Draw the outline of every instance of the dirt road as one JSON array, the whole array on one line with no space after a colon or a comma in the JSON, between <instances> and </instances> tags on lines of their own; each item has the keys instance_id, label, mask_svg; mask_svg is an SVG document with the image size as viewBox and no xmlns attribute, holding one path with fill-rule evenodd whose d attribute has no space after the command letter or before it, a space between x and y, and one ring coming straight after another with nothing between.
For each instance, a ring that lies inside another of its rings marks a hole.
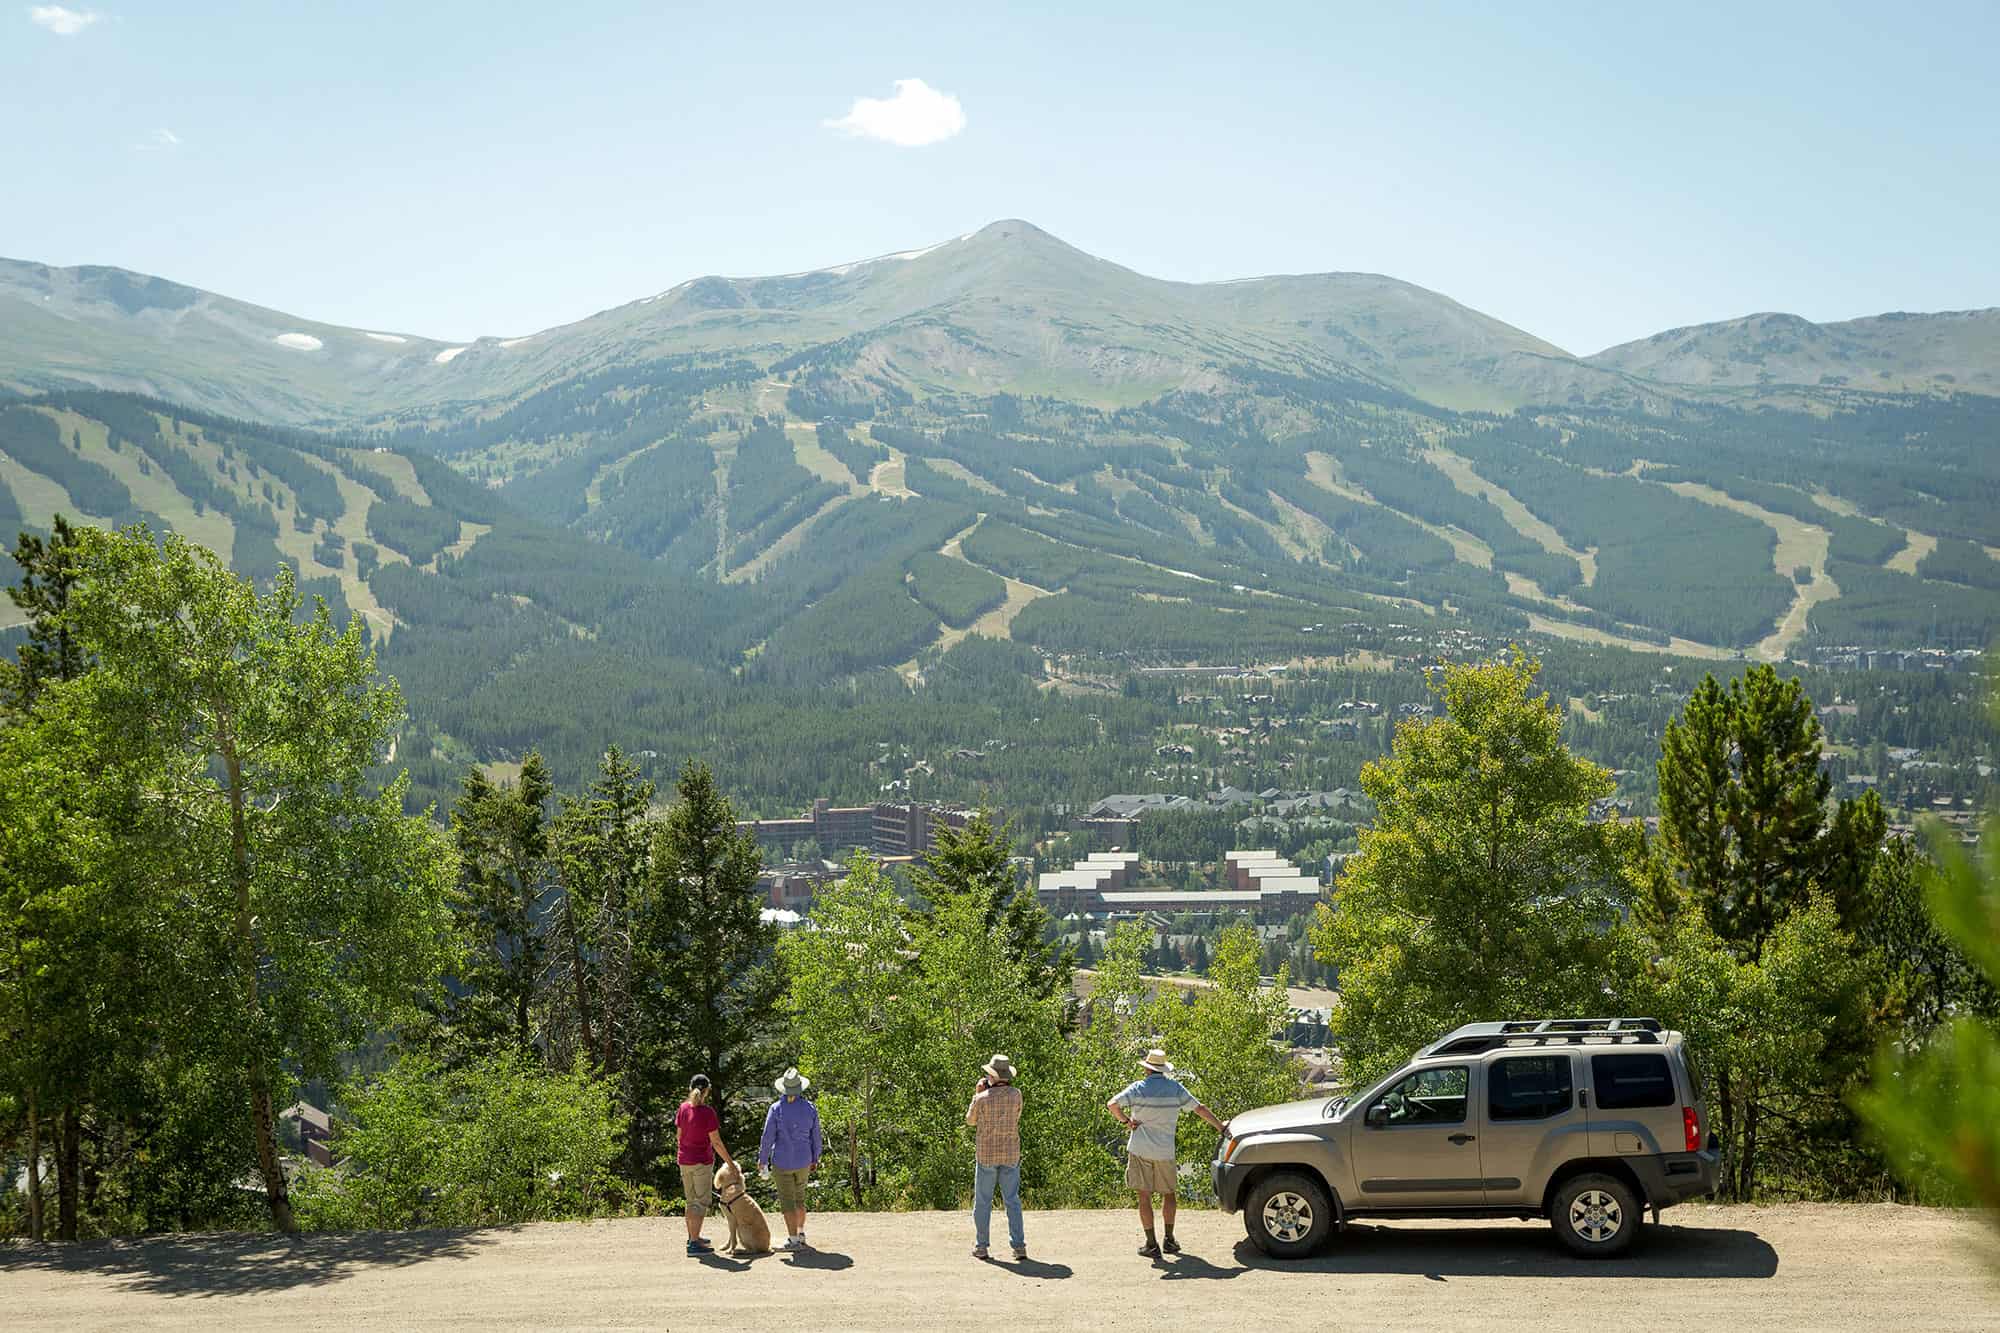
<instances>
[{"instance_id":1,"label":"dirt road","mask_svg":"<svg viewBox=\"0 0 2000 1333\"><path fill-rule=\"evenodd\" d=\"M687 1260L679 1218L540 1225L508 1230L313 1237L291 1244L264 1238L214 1237L72 1248L0 1247L0 1325L8 1329L190 1327L738 1329L1155 1328L1498 1328L1852 1329L2000 1329L2000 1282L1975 1253L1979 1227L1965 1215L1888 1206L1692 1207L1673 1211L1631 1260L1590 1264L1563 1257L1544 1224L1354 1226L1322 1258L1302 1264L1271 1264L1246 1245L1238 1219L1192 1212L1180 1221L1185 1254L1154 1264L1135 1256L1136 1227L1125 1213L1029 1213L1030 1263L986 1264L970 1259L970 1221L963 1213L815 1217L812 1253Z\"/></svg>"}]
</instances>

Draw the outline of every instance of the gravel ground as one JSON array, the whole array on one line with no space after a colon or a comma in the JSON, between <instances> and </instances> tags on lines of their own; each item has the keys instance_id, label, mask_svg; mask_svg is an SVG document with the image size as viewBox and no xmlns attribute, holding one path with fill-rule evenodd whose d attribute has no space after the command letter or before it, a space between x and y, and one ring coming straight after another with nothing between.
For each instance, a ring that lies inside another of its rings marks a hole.
<instances>
[{"instance_id":1,"label":"gravel ground","mask_svg":"<svg viewBox=\"0 0 2000 1333\"><path fill-rule=\"evenodd\" d=\"M1976 1220L1965 1214L1885 1205L1690 1206L1671 1211L1630 1259L1593 1264L1566 1258L1543 1223L1354 1225L1318 1259L1293 1265L1268 1262L1245 1241L1239 1219L1203 1211L1181 1217L1182 1255L1153 1263L1136 1256L1137 1224L1126 1212L1029 1213L1030 1261L1020 1264L973 1261L967 1214L823 1215L811 1222L812 1252L688 1260L678 1217L477 1231L315 1236L297 1242L228 1236L0 1249L0 1327L11 1329L176 1327L740 1329L765 1328L923 1330L997 1321L1016 1328L1100 1329L1112 1322L1164 1328L1589 1328L1695 1327L1738 1333L1761 1328L2000 1329L2000 1277Z\"/></svg>"}]
</instances>

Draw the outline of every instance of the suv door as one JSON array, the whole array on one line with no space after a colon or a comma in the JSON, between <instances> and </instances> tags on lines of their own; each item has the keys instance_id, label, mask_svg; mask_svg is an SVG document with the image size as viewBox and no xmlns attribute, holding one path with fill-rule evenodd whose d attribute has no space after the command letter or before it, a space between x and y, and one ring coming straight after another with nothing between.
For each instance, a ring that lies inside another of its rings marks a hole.
<instances>
[{"instance_id":1,"label":"suv door","mask_svg":"<svg viewBox=\"0 0 2000 1333\"><path fill-rule=\"evenodd\" d=\"M1462 1063L1421 1067L1394 1081L1365 1107L1348 1141L1361 1209L1413 1209L1480 1205L1484 1200L1474 1101L1480 1090L1477 1064Z\"/></svg>"},{"instance_id":2,"label":"suv door","mask_svg":"<svg viewBox=\"0 0 2000 1333\"><path fill-rule=\"evenodd\" d=\"M1486 1202L1493 1205L1539 1204L1547 1177L1560 1162L1589 1155L1587 1112L1580 1108L1573 1054L1568 1050L1544 1050L1494 1055L1486 1061L1484 1120L1480 1142Z\"/></svg>"}]
</instances>

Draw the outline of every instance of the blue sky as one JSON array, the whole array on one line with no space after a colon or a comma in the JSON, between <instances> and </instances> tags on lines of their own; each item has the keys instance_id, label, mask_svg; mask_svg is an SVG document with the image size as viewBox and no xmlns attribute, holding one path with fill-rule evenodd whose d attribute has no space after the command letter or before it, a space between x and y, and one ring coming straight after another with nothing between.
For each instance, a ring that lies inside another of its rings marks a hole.
<instances>
[{"instance_id":1,"label":"blue sky","mask_svg":"<svg viewBox=\"0 0 2000 1333\"><path fill-rule=\"evenodd\" d=\"M1003 217L1023 217L1094 253L1157 276L1200 281L1283 271L1368 270L1420 283L1580 353L1681 324L1779 308L1816 319L2000 304L2000 99L1994 96L2000 5L1508 6L1178 5L916 6L375 3L299 6L76 0L50 6L0 3L0 254L55 263L116 263L331 322L449 337L521 334L648 294L700 273L754 274L804 269L931 243ZM901 79L923 115L852 111L857 98L893 99ZM952 129L938 142L902 147L854 128L918 138Z\"/></svg>"}]
</instances>

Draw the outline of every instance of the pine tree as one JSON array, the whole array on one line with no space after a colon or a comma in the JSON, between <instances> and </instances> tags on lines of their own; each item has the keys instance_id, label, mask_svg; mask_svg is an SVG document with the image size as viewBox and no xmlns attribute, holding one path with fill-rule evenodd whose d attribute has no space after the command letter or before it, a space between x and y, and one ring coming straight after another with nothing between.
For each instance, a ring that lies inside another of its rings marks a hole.
<instances>
[{"instance_id":1,"label":"pine tree","mask_svg":"<svg viewBox=\"0 0 2000 1333\"><path fill-rule=\"evenodd\" d=\"M1687 898L1703 903L1722 899L1729 877L1727 789L1731 780L1732 711L1729 699L1711 673L1696 687L1681 715L1667 723L1659 766L1659 844L1661 864L1671 871L1653 881L1654 891L1641 900L1651 904L1662 937L1675 912L1678 900L1661 882L1674 886Z\"/></svg>"},{"instance_id":2,"label":"pine tree","mask_svg":"<svg viewBox=\"0 0 2000 1333\"><path fill-rule=\"evenodd\" d=\"M983 811L973 816L963 830L939 827L934 847L913 870L910 884L933 912L947 901L969 897L979 900L987 926L1001 931L1010 956L1023 964L1037 998L1044 999L1065 993L1077 962L1065 945L1049 942L1050 920L1029 886L1016 880L1004 831L996 829Z\"/></svg>"},{"instance_id":3,"label":"pine tree","mask_svg":"<svg viewBox=\"0 0 2000 1333\"><path fill-rule=\"evenodd\" d=\"M477 766L467 770L450 822L459 854L460 879L451 902L468 952L448 1014L448 1042L466 1055L484 1055L503 1042L526 1054L538 1048L532 1019L549 970L549 930L542 909L550 881L548 811L553 785L544 761L532 750L524 759L518 783L495 783Z\"/></svg>"},{"instance_id":4,"label":"pine tree","mask_svg":"<svg viewBox=\"0 0 2000 1333\"><path fill-rule=\"evenodd\" d=\"M637 1042L640 1038L639 993L649 983L635 963L637 925L647 892L647 871L654 828L648 814L656 789L614 745L601 758L599 777L583 799L565 797L550 839L562 901L555 944L563 975L557 990L576 1025L570 1045L584 1052L617 1091L619 1109L629 1117L637 1114L640 1085L633 1075ZM639 1162L634 1156L627 1163L628 1174L637 1175Z\"/></svg>"},{"instance_id":5,"label":"pine tree","mask_svg":"<svg viewBox=\"0 0 2000 1333\"><path fill-rule=\"evenodd\" d=\"M1831 781L1821 766L1821 726L1798 680L1782 680L1770 665L1758 665L1723 691L1711 675L1697 688L1681 718L1668 724L1659 767L1661 825L1657 851L1665 870L1687 903L1704 913L1713 932L1744 959L1755 960L1778 923L1807 900L1837 866L1866 878L1865 850L1879 844L1878 806L1845 804L1835 821L1841 836L1823 841Z\"/></svg>"},{"instance_id":6,"label":"pine tree","mask_svg":"<svg viewBox=\"0 0 2000 1333\"><path fill-rule=\"evenodd\" d=\"M637 924L637 965L649 978L641 999L646 1038L647 1105L665 1105L695 1072L709 1074L724 1127L781 1062L776 1048L775 1012L783 984L774 956L775 928L762 920L763 901L756 889L762 861L754 837L735 828L735 814L705 765L689 761L676 787L677 801L658 825L652 851L647 899ZM650 1121L634 1125L633 1134L657 1140L664 1126Z\"/></svg>"},{"instance_id":7,"label":"pine tree","mask_svg":"<svg viewBox=\"0 0 2000 1333\"><path fill-rule=\"evenodd\" d=\"M1767 950L1796 918L1804 932L1818 927L1803 914L1818 911L1839 928L1817 955L1831 960L1853 957L1851 933L1867 918L1887 820L1874 793L1841 803L1829 821L1830 779L1822 767L1822 730L1812 703L1799 681L1782 679L1771 665L1758 665L1723 689L1710 675L1697 687L1683 716L1669 724L1661 747L1659 837L1635 872L1644 886L1637 916L1669 972L1694 937L1725 948L1739 978L1762 979ZM1715 1074L1718 1127L1731 1150L1730 1187L1739 1199L1750 1197L1756 1187L1762 1122L1778 1096L1779 1082L1751 1076L1752 1062L1720 1060ZM1839 1087L1859 1068L1873 1037L1866 1024L1833 1022L1828 1013L1829 1033L1815 1053L1815 1079L1824 1086ZM1698 914L1704 930L1691 933L1674 920L1682 906ZM1847 992L1829 992L1828 1003L1847 1003ZM1835 1121L1848 1115L1835 1100Z\"/></svg>"},{"instance_id":8,"label":"pine tree","mask_svg":"<svg viewBox=\"0 0 2000 1333\"><path fill-rule=\"evenodd\" d=\"M51 683L74 681L87 665L66 613L77 576L78 536L64 515L57 514L48 539L21 532L13 556L21 572L20 582L6 590L17 608L28 616L27 640L18 648L18 663L0 676L0 705L22 713L32 709L37 696ZM55 1116L55 1153L58 1182L58 1238L68 1241L76 1240L82 1109L78 1104L77 1079L71 1078ZM30 1160L30 1233L40 1240L43 1226L39 1160ZM26 1094L32 1159L39 1156L40 1110L34 1089Z\"/></svg>"},{"instance_id":9,"label":"pine tree","mask_svg":"<svg viewBox=\"0 0 2000 1333\"><path fill-rule=\"evenodd\" d=\"M13 556L22 573L19 583L6 589L11 600L28 618L27 638L18 651L18 666L7 678L6 701L18 710L31 706L35 693L48 682L75 680L82 672L86 661L66 613L77 578L78 533L60 513L53 520L51 536L46 540L30 533L20 533Z\"/></svg>"}]
</instances>

